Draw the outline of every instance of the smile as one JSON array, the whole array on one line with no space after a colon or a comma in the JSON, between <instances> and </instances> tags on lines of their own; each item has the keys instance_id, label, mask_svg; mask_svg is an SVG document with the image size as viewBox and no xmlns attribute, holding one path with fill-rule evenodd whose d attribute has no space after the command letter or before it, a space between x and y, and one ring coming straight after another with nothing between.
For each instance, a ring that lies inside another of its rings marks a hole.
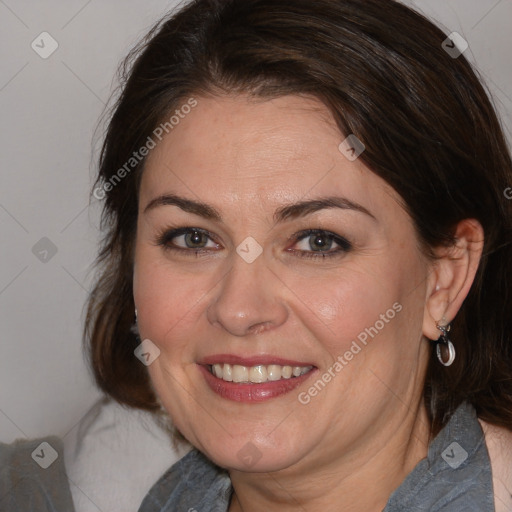
<instances>
[{"instance_id":1,"label":"smile","mask_svg":"<svg viewBox=\"0 0 512 512\"><path fill-rule=\"evenodd\" d=\"M273 399L290 393L318 372L318 368L312 365L300 366L284 360L278 361L267 358L248 358L244 359L232 356L215 356L212 360L204 361L196 366L203 376L208 387L221 398L236 402L257 403ZM283 364L275 364L279 361Z\"/></svg>"},{"instance_id":2,"label":"smile","mask_svg":"<svg viewBox=\"0 0 512 512\"><path fill-rule=\"evenodd\" d=\"M226 382L258 384L296 378L306 374L312 370L313 366L284 366L275 364L267 365L245 366L225 363L221 364L217 363L209 366L210 372L218 378Z\"/></svg>"}]
</instances>

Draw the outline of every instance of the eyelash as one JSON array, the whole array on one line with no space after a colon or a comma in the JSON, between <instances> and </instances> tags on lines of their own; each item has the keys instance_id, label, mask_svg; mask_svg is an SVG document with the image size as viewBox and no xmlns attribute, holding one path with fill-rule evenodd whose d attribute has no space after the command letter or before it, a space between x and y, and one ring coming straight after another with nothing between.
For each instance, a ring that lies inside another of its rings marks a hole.
<instances>
[{"instance_id":1,"label":"eyelash","mask_svg":"<svg viewBox=\"0 0 512 512\"><path fill-rule=\"evenodd\" d=\"M328 252L318 251L310 251L294 250L289 252L296 253L299 257L309 259L320 259L324 260L328 258L338 257L352 249L352 244L344 238L331 232L320 229L308 229L299 232L291 236L288 240L294 240L294 244L309 236L318 235L325 235L328 241L333 241L340 247L336 250ZM170 245L171 240L179 236L194 233L198 233L205 235L213 241L214 240L210 233L202 228L191 228L166 229L157 235L156 246L162 246L165 251L174 251L189 255L193 252L197 258L201 254L210 252L210 250L202 248L196 249L179 247Z\"/></svg>"}]
</instances>

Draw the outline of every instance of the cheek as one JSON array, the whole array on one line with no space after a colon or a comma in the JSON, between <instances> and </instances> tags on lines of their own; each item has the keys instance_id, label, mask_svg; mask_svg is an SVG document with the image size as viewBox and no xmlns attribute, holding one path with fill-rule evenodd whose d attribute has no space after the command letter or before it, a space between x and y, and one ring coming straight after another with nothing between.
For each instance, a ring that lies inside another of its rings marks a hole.
<instances>
[{"instance_id":1,"label":"cheek","mask_svg":"<svg viewBox=\"0 0 512 512\"><path fill-rule=\"evenodd\" d=\"M298 322L293 328L301 338L307 339L311 353L320 356L319 363L327 367L331 365L334 359L346 352L359 335L364 338L366 327L372 326L380 319L379 315L391 308L396 300L394 290L387 287L375 286L375 276L371 273L366 272L359 266L345 264L336 269L297 272L286 270L281 272L280 276L284 284L282 289L288 306L292 311L289 320Z\"/></svg>"},{"instance_id":2,"label":"cheek","mask_svg":"<svg viewBox=\"0 0 512 512\"><path fill-rule=\"evenodd\" d=\"M172 346L175 355L176 349L181 344L185 345L187 341L183 336L183 331L190 333L191 324L195 321L194 317L206 298L209 291L214 285L205 277L204 273L200 276L190 272L179 271L163 258L155 252L154 248L143 248L137 253L134 277L134 299L138 309L139 329L142 337L151 339L163 352L169 351Z\"/></svg>"},{"instance_id":3,"label":"cheek","mask_svg":"<svg viewBox=\"0 0 512 512\"><path fill-rule=\"evenodd\" d=\"M294 311L293 317L300 319L300 327L305 327L311 334L316 343L320 342L328 363L352 349L354 340L367 353L371 351L378 355L379 351L396 350L400 350L397 332L403 332L404 325L420 325L422 312L422 287L418 287L413 294L413 276L421 270L412 258L406 261L397 255L385 261L381 260L377 264L349 263L342 264L338 269L314 273L285 271L281 276L290 297L288 303Z\"/></svg>"}]
</instances>

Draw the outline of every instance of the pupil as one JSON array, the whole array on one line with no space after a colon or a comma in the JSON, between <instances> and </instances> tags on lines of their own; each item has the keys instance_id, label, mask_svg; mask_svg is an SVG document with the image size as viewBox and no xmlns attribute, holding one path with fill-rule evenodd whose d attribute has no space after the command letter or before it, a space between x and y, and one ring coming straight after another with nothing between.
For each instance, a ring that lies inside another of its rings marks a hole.
<instances>
[{"instance_id":1,"label":"pupil","mask_svg":"<svg viewBox=\"0 0 512 512\"><path fill-rule=\"evenodd\" d=\"M312 240L312 247L315 248L322 249L326 247L327 246L329 242L324 235L313 235L310 240L311 242Z\"/></svg>"},{"instance_id":2,"label":"pupil","mask_svg":"<svg viewBox=\"0 0 512 512\"><path fill-rule=\"evenodd\" d=\"M196 245L200 245L202 234L202 233L195 231L191 233L190 233L186 236L188 237L187 244L188 245ZM189 244L189 241L191 241L191 243Z\"/></svg>"}]
</instances>

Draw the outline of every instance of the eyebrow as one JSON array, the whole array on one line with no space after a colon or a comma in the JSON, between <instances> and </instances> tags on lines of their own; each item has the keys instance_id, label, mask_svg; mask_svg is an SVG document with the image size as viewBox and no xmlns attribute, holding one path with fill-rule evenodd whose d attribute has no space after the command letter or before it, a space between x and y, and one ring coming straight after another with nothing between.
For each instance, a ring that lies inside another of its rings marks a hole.
<instances>
[{"instance_id":1,"label":"eyebrow","mask_svg":"<svg viewBox=\"0 0 512 512\"><path fill-rule=\"evenodd\" d=\"M341 196L330 196L304 201L298 202L282 206L275 210L273 217L275 223L283 222L286 220L294 219L306 216L324 209L337 209L357 211L377 220L371 212L361 205ZM222 217L218 210L206 203L189 199L173 194L165 194L152 199L147 205L144 210L144 214L155 208L162 206L176 206L189 213L208 219L222 222Z\"/></svg>"}]
</instances>

